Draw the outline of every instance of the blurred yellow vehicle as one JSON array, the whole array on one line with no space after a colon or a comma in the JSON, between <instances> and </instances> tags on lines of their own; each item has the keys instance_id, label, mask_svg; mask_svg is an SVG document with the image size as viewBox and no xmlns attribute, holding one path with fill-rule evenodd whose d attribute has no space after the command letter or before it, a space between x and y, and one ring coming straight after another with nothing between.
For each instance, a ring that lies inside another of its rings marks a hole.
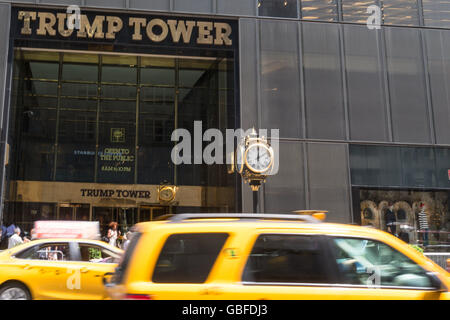
<instances>
[{"instance_id":1,"label":"blurred yellow vehicle","mask_svg":"<svg viewBox=\"0 0 450 320\"><path fill-rule=\"evenodd\" d=\"M59 299L67 300L72 299L105 299L106 295L103 283L103 278L106 273L113 272L122 255L122 250L97 240L69 239L61 239L49 239L35 240L4 251L0 252L0 300Z\"/></svg>"},{"instance_id":2,"label":"blurred yellow vehicle","mask_svg":"<svg viewBox=\"0 0 450 320\"><path fill-rule=\"evenodd\" d=\"M106 285L110 297L114 299L228 299L232 300L287 299L449 299L450 278L448 273L432 261L397 238L387 233L370 228L350 225L324 223L309 215L231 214L183 214L173 216L164 221L150 222L136 225L136 231L115 274Z\"/></svg>"}]
</instances>

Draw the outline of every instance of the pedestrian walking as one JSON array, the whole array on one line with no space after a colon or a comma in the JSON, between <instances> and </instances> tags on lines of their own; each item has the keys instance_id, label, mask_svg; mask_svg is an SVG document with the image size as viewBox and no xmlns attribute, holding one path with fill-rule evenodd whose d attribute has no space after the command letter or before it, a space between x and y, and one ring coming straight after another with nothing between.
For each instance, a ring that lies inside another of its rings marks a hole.
<instances>
[{"instance_id":1,"label":"pedestrian walking","mask_svg":"<svg viewBox=\"0 0 450 320\"><path fill-rule=\"evenodd\" d=\"M124 241L122 245L122 249L125 251L127 248L129 244L131 236L132 236L132 234L129 230L124 236Z\"/></svg>"},{"instance_id":2,"label":"pedestrian walking","mask_svg":"<svg viewBox=\"0 0 450 320\"><path fill-rule=\"evenodd\" d=\"M23 243L25 243L24 242L20 236L21 231L20 228L16 227L14 231L14 234L9 238L8 245L8 249L14 248L14 247Z\"/></svg>"},{"instance_id":3,"label":"pedestrian walking","mask_svg":"<svg viewBox=\"0 0 450 320\"><path fill-rule=\"evenodd\" d=\"M108 234L107 232L107 237L109 240L109 242L108 243L113 246L117 246L117 241L119 234L118 227L118 223L116 222L111 222L109 225Z\"/></svg>"}]
</instances>

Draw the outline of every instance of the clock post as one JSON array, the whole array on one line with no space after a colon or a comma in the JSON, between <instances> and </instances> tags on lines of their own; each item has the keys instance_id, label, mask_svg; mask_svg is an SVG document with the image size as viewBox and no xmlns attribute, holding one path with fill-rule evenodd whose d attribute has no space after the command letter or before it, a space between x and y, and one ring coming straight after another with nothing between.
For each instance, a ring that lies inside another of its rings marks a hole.
<instances>
[{"instance_id":1,"label":"clock post","mask_svg":"<svg viewBox=\"0 0 450 320\"><path fill-rule=\"evenodd\" d=\"M261 182L257 180L253 180L249 182L249 184L252 190L253 198L253 213L258 213L258 197L259 187L261 186Z\"/></svg>"},{"instance_id":2,"label":"clock post","mask_svg":"<svg viewBox=\"0 0 450 320\"><path fill-rule=\"evenodd\" d=\"M249 183L253 193L253 212L258 213L258 193L261 185L266 182L267 177L272 170L274 163L274 152L272 147L265 137L259 138L254 128L253 128L252 132L248 135L240 142L238 144L236 151L233 156L233 163L235 163L236 170L243 178L245 183Z\"/></svg>"}]
</instances>

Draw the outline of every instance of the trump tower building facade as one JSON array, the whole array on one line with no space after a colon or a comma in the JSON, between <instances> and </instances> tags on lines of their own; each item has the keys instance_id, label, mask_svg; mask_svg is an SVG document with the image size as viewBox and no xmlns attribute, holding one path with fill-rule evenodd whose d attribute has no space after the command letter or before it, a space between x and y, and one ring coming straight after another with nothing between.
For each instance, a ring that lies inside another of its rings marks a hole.
<instances>
[{"instance_id":1,"label":"trump tower building facade","mask_svg":"<svg viewBox=\"0 0 450 320\"><path fill-rule=\"evenodd\" d=\"M409 242L427 245L429 250L444 250L450 241L450 1L415 0L74 0L26 0L20 1L0 1L0 86L2 181L0 218L4 226L13 223L28 231L36 220L97 220L103 226L114 220L126 228L138 222L153 220L164 214L186 212L252 212L252 192L238 174L229 174L226 164L174 164L171 158L173 130L183 128L193 133L195 121L201 121L203 131L213 127L220 130L244 128L279 129L279 173L269 178L259 191L259 212L284 213L304 209L328 210L327 221L367 225L384 230L394 221L394 233ZM422 210L426 213L429 227L425 231L417 216ZM79 14L72 29L67 22L73 13Z\"/></svg>"}]
</instances>

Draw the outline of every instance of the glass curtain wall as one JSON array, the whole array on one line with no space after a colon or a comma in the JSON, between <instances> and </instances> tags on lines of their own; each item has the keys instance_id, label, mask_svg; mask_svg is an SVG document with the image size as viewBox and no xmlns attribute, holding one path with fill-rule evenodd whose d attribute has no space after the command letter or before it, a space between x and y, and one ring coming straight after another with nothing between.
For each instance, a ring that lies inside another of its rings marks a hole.
<instances>
[{"instance_id":1,"label":"glass curtain wall","mask_svg":"<svg viewBox=\"0 0 450 320\"><path fill-rule=\"evenodd\" d=\"M16 56L14 72L14 80L13 99L16 105L13 111L11 129L20 134L20 138L16 136L11 164L13 168L12 176L25 180L53 181L54 177L54 170L55 164L54 149L56 137L56 124L58 104L60 69L59 53L37 53L32 59L28 59L27 63L23 63L21 59L27 59L27 54L23 53Z\"/></svg>"},{"instance_id":2,"label":"glass curtain wall","mask_svg":"<svg viewBox=\"0 0 450 320\"><path fill-rule=\"evenodd\" d=\"M182 165L176 168L171 159L171 151L175 144L170 138L175 127L187 129L194 139L194 121L201 121L203 132L210 128L216 128L225 132L225 128L234 128L233 61L225 59L185 59L70 53L63 53L16 50L13 99L15 103L11 126L14 132L12 168L11 176L13 180L113 183L122 184L153 184L168 183L180 185L215 186L227 186L235 184L227 174L226 165Z\"/></svg>"},{"instance_id":3,"label":"glass curtain wall","mask_svg":"<svg viewBox=\"0 0 450 320\"><path fill-rule=\"evenodd\" d=\"M56 158L56 181L94 182L96 145L96 126L98 93L97 86L99 70L99 57L95 55L84 55L66 54L62 57L61 80L60 78L61 91L57 98L60 102L59 107L57 131L59 140L55 140L58 146Z\"/></svg>"},{"instance_id":4,"label":"glass curtain wall","mask_svg":"<svg viewBox=\"0 0 450 320\"><path fill-rule=\"evenodd\" d=\"M365 24L374 17L375 10L369 6L378 6L381 14L381 24L386 25L420 26L444 28L450 28L450 2L438 0L321 0L256 0L240 1L236 4L230 0L222 2L219 7L221 11L228 13L235 12L240 15L247 11L250 15L254 11L250 7L256 4L257 15L263 17L299 18L303 20L334 22L341 21Z\"/></svg>"}]
</instances>

